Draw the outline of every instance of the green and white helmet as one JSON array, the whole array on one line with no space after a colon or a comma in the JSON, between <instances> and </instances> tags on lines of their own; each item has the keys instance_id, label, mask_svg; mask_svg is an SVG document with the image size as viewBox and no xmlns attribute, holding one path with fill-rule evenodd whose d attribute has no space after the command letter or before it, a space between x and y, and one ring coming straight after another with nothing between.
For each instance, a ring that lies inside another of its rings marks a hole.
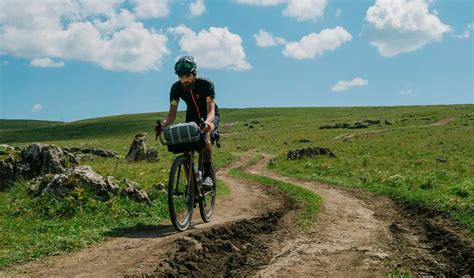
<instances>
[{"instance_id":1,"label":"green and white helmet","mask_svg":"<svg viewBox=\"0 0 474 278\"><path fill-rule=\"evenodd\" d=\"M194 57L190 56L182 56L176 63L174 67L175 71L176 74L180 76L185 75L191 73L196 73L197 69L197 68Z\"/></svg>"}]
</instances>

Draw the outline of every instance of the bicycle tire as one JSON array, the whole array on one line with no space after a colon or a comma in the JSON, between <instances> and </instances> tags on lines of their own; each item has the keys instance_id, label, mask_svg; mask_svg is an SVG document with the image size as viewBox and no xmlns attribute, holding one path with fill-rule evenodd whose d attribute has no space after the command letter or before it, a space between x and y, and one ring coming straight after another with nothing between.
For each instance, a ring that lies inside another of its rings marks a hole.
<instances>
[{"instance_id":1,"label":"bicycle tire","mask_svg":"<svg viewBox=\"0 0 474 278\"><path fill-rule=\"evenodd\" d=\"M171 167L168 186L168 203L170 218L174 228L178 231L185 231L190 225L193 212L194 202L194 179L189 179L188 175L192 175L189 165L189 159L182 155L175 159Z\"/></svg>"},{"instance_id":2,"label":"bicycle tire","mask_svg":"<svg viewBox=\"0 0 474 278\"><path fill-rule=\"evenodd\" d=\"M213 189L206 192L203 192L203 198L199 200L199 204L200 214L203 221L207 223L207 222L211 221L213 212L214 211L217 185L216 181L214 165L211 162L211 169L210 167L211 172L210 176L213 182Z\"/></svg>"}]
</instances>

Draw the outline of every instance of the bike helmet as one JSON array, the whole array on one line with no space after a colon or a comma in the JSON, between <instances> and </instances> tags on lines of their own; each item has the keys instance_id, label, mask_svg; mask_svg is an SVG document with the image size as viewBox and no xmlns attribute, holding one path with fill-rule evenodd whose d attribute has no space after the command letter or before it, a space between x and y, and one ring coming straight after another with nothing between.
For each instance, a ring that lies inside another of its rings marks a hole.
<instances>
[{"instance_id":1,"label":"bike helmet","mask_svg":"<svg viewBox=\"0 0 474 278\"><path fill-rule=\"evenodd\" d=\"M174 68L177 75L185 75L191 73L196 73L197 67L194 58L191 56L182 56L176 63Z\"/></svg>"}]
</instances>

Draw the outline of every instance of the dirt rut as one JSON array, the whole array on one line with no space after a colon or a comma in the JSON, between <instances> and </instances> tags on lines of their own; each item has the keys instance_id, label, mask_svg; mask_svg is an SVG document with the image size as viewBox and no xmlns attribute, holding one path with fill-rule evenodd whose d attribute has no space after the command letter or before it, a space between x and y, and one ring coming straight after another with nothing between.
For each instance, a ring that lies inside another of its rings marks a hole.
<instances>
[{"instance_id":1,"label":"dirt rut","mask_svg":"<svg viewBox=\"0 0 474 278\"><path fill-rule=\"evenodd\" d=\"M228 176L228 168L220 171L218 177L231 187L231 197L219 200L214 221L203 225L197 214L191 230L183 233L175 233L170 225L162 225L143 231L108 240L96 246L71 254L49 258L36 262L19 265L0 272L0 276L18 274L26 276L68 276L91 277L104 276L151 277L204 276L208 277L277 276L323 276L378 277L397 272L434 275L445 274L449 276L468 274L474 275L474 241L464 230L443 216L418 208L396 203L388 198L363 191L292 179L264 170L271 157L265 154L255 165L247 168L248 172L265 176L299 185L314 191L322 197L322 209L315 224L309 232L304 232L294 226L297 210L290 199L274 188L244 182ZM232 167L244 166L254 157L252 153L241 154Z\"/></svg>"},{"instance_id":2,"label":"dirt rut","mask_svg":"<svg viewBox=\"0 0 474 278\"><path fill-rule=\"evenodd\" d=\"M0 270L0 277L10 276L61 277L90 277L119 276L123 273L145 274L154 272L158 261L170 250L174 248L176 239L201 231L205 231L240 220L254 218L279 208L281 204L271 197L265 189L258 185L244 182L228 176L229 169L242 166L249 160L251 156L242 156L228 168L218 170L218 179L224 181L231 189L230 197L219 198L212 221L208 223L203 223L200 218L198 210L194 211L193 220L190 230L183 233L176 233L171 224L167 223L143 229L138 232L134 231L119 237L111 238L92 247L81 250L74 253L49 257L33 262L26 263Z\"/></svg>"},{"instance_id":3,"label":"dirt rut","mask_svg":"<svg viewBox=\"0 0 474 278\"><path fill-rule=\"evenodd\" d=\"M315 182L300 181L263 170L271 158L267 155L248 170L252 173L262 175L308 188L322 197L322 210L318 217L318 222L310 233L297 236L282 237L282 240L274 242L275 253L268 266L258 272L258 276L335 276L378 277L397 272L425 275L460 275L467 274L474 275L474 241L463 229L444 217L423 209L396 203L388 198L363 191L337 187Z\"/></svg>"}]
</instances>

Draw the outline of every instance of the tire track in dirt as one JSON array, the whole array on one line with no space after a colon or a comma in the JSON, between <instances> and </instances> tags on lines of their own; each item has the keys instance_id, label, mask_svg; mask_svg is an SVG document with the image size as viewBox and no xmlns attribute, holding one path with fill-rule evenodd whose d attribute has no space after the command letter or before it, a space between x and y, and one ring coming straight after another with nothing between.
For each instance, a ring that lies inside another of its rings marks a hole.
<instances>
[{"instance_id":1,"label":"tire track in dirt","mask_svg":"<svg viewBox=\"0 0 474 278\"><path fill-rule=\"evenodd\" d=\"M228 176L228 171L233 168L240 167L246 163L252 157L248 156L241 156L230 166L219 170L217 174L218 180L224 181L231 189L231 195L225 198L218 198L214 215L212 221L204 224L200 219L198 210L194 209L193 221L189 230L182 233L177 233L169 222L145 229L138 232L131 232L119 237L109 238L105 241L91 247L80 250L74 253L52 256L28 263L18 264L0 271L0 277L20 276L51 277L93 277L116 276L133 269L132 273L147 273L156 269L156 262L167 252L174 247L176 240L180 237L186 236L201 230L205 231L243 219L249 219L269 212L280 206L260 185L244 182Z\"/></svg>"},{"instance_id":2,"label":"tire track in dirt","mask_svg":"<svg viewBox=\"0 0 474 278\"><path fill-rule=\"evenodd\" d=\"M218 177L231 187L231 197L218 201L215 218L211 223L204 224L195 220L191 230L183 233L175 233L170 225L161 225L149 230L114 238L96 246L71 254L49 258L36 262L15 266L0 274L0 276L21 273L21 276L68 276L83 277L116 276L148 277L163 276L222 276L231 277L254 276L321 276L380 277L396 271L421 275L438 275L442 273L450 275L474 274L474 243L472 237L463 234L463 230L441 216L428 215L423 209L403 206L385 197L360 190L344 188L289 178L264 170L271 157L265 154L255 165L246 168L248 172L299 185L314 191L322 197L322 210L310 232L304 232L295 226L296 213L294 203L275 188L244 182L228 176L228 169L245 165L253 159L254 151L240 155L231 167L218 171ZM192 219L200 219L196 214Z\"/></svg>"},{"instance_id":3,"label":"tire track in dirt","mask_svg":"<svg viewBox=\"0 0 474 278\"><path fill-rule=\"evenodd\" d=\"M271 158L266 154L262 159L247 170L251 173L261 175L298 185L314 191L322 197L322 208L316 224L310 233L301 235L288 235L275 242L273 248L276 252L268 266L258 272L258 276L321 276L380 277L396 271L422 275L435 275L444 274L451 275L474 274L474 241L464 230L441 216L435 216L439 219L431 219L423 209L418 210L400 205L385 197L359 190L337 187L315 182L301 181L264 170Z\"/></svg>"}]
</instances>

